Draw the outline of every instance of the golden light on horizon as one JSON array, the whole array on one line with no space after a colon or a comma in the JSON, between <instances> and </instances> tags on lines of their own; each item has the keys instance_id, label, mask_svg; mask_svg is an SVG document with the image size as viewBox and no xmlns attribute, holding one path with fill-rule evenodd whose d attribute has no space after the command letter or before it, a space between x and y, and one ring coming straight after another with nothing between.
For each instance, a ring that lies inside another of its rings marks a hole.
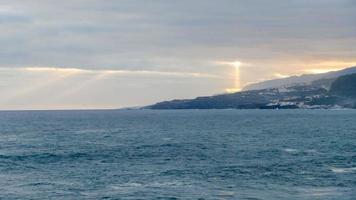
<instances>
[{"instance_id":1,"label":"golden light on horizon","mask_svg":"<svg viewBox=\"0 0 356 200\"><path fill-rule=\"evenodd\" d=\"M336 71L340 69L306 69L308 70L303 70L304 72L314 74L318 74L325 73L333 71Z\"/></svg>"},{"instance_id":2,"label":"golden light on horizon","mask_svg":"<svg viewBox=\"0 0 356 200\"><path fill-rule=\"evenodd\" d=\"M347 68L347 67L356 66L356 62L354 61L325 61L321 62L318 62L306 64L305 64L301 66L307 69L301 70L305 73L310 73L315 74L326 73L328 72L341 70Z\"/></svg>"},{"instance_id":3,"label":"golden light on horizon","mask_svg":"<svg viewBox=\"0 0 356 200\"><path fill-rule=\"evenodd\" d=\"M343 67L344 68L354 66L356 66L356 61L337 61L333 60L335 61L327 61L317 62L305 64L304 63L303 67L312 68L317 68L324 69L322 68L337 69L342 69L342 65Z\"/></svg>"},{"instance_id":4,"label":"golden light on horizon","mask_svg":"<svg viewBox=\"0 0 356 200\"><path fill-rule=\"evenodd\" d=\"M233 93L241 91L241 89L239 88L228 88L224 90L226 91L225 92L229 93Z\"/></svg>"},{"instance_id":5,"label":"golden light on horizon","mask_svg":"<svg viewBox=\"0 0 356 200\"><path fill-rule=\"evenodd\" d=\"M327 72L338 71L346 68L325 68L327 69L323 68L325 69L321 68L316 68L314 69L307 69L302 71L306 73L316 74L327 73Z\"/></svg>"},{"instance_id":6,"label":"golden light on horizon","mask_svg":"<svg viewBox=\"0 0 356 200\"><path fill-rule=\"evenodd\" d=\"M274 77L279 78L287 78L291 76L286 74L274 73L276 74L273 74Z\"/></svg>"}]
</instances>

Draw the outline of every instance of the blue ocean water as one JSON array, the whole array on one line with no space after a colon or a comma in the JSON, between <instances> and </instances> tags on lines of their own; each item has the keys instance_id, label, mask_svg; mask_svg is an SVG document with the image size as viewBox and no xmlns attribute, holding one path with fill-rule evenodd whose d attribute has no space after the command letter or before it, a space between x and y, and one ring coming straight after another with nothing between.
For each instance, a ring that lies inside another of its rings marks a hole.
<instances>
[{"instance_id":1,"label":"blue ocean water","mask_svg":"<svg viewBox=\"0 0 356 200\"><path fill-rule=\"evenodd\" d=\"M251 200L266 199L294 199L347 200L356 199L356 111L352 110L209 110L155 111L145 110L129 111L119 110L115 111L34 111L0 112L0 199L247 199Z\"/></svg>"}]
</instances>

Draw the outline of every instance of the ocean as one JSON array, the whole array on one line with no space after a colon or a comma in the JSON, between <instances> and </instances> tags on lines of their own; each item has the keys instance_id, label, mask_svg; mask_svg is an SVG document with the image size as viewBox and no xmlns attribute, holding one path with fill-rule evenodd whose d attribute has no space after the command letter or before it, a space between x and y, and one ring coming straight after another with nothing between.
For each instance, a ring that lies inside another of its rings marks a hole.
<instances>
[{"instance_id":1,"label":"ocean","mask_svg":"<svg viewBox=\"0 0 356 200\"><path fill-rule=\"evenodd\" d=\"M297 200L301 199L340 200L356 200L356 110L170 110L164 111L142 110L103 110L100 111L0 111L0 199L222 199L271 200L280 199Z\"/></svg>"}]
</instances>

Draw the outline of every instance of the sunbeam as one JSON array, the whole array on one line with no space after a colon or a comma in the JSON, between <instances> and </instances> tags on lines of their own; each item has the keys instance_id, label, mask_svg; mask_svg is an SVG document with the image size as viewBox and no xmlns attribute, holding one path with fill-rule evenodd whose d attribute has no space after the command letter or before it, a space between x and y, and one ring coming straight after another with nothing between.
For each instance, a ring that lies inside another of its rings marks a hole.
<instances>
[{"instance_id":1,"label":"sunbeam","mask_svg":"<svg viewBox=\"0 0 356 200\"><path fill-rule=\"evenodd\" d=\"M33 94L37 91L55 84L71 77L78 73L78 71L66 71L62 73L48 73L48 71L41 71L27 68L24 70L29 73L33 73L33 72L37 73L40 72L44 74L40 78L36 80L31 82L31 84L27 84L24 86L20 88L13 89L13 91L2 98L1 98L0 102L2 103L6 103L10 102L15 99L22 98L27 95ZM19 70L23 71L23 69L16 69L14 70Z\"/></svg>"},{"instance_id":2,"label":"sunbeam","mask_svg":"<svg viewBox=\"0 0 356 200\"><path fill-rule=\"evenodd\" d=\"M240 69L242 65L246 65L239 61L234 61L232 62L217 62L221 65L226 65L230 66L234 68L234 76L233 74L234 80L234 87L225 89L226 92L231 93L237 92L241 90L241 73Z\"/></svg>"}]
</instances>

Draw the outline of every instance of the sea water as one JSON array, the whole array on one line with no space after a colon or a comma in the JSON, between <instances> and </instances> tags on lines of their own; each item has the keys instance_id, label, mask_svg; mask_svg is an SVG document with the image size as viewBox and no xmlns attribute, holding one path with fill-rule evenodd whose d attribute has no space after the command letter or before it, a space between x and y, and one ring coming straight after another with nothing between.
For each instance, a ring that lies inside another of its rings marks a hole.
<instances>
[{"instance_id":1,"label":"sea water","mask_svg":"<svg viewBox=\"0 0 356 200\"><path fill-rule=\"evenodd\" d=\"M347 200L356 199L356 111L352 110L193 110L167 111L133 110L129 111L118 110L114 111L30 111L0 112L0 199L248 199L252 200L263 199L294 199Z\"/></svg>"}]
</instances>

